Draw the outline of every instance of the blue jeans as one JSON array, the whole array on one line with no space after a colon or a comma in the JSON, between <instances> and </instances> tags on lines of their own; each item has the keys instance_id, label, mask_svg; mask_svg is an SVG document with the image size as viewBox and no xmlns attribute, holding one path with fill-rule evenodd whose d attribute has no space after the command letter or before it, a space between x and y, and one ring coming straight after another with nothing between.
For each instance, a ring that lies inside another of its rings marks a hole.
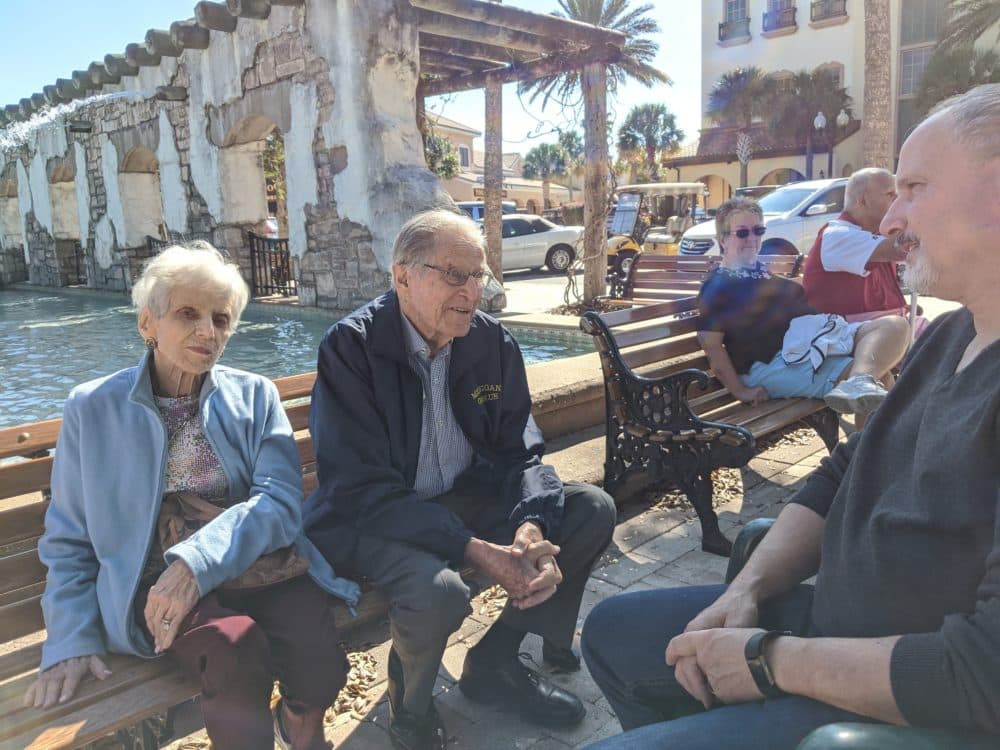
<instances>
[{"instance_id":1,"label":"blue jeans","mask_svg":"<svg viewBox=\"0 0 1000 750\"><path fill-rule=\"evenodd\" d=\"M595 750L642 750L652 748L687 750L718 750L728 748L747 750L792 750L814 728L837 721L872 722L871 719L800 696L788 696L757 702L721 706L707 711L680 686L664 659L668 640L680 633L694 616L717 599L725 589L724 585L686 587L622 594L601 602L587 618L582 635L582 652L592 676L613 708L625 732L588 746ZM767 603L761 611L761 628L787 630L803 636L815 635L809 622L813 587L803 585Z\"/></svg>"}]
</instances>

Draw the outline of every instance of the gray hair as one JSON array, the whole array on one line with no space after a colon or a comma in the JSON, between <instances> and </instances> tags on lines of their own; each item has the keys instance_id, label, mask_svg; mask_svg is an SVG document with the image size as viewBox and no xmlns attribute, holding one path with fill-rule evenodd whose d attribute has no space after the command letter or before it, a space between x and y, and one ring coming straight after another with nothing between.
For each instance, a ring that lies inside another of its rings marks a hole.
<instances>
[{"instance_id":1,"label":"gray hair","mask_svg":"<svg viewBox=\"0 0 1000 750\"><path fill-rule=\"evenodd\" d=\"M454 242L465 242L480 249L485 253L485 243L482 231L476 223L463 212L456 212L446 209L433 209L417 214L407 221L400 230L393 247L392 263L405 266L414 266L432 259L440 236L445 233L450 233Z\"/></svg>"},{"instance_id":2,"label":"gray hair","mask_svg":"<svg viewBox=\"0 0 1000 750\"><path fill-rule=\"evenodd\" d=\"M879 176L887 176L891 181L894 177L892 173L885 169L873 167L869 167L855 171L850 177L845 189L845 210L849 211L860 202L865 193L872 178Z\"/></svg>"},{"instance_id":3,"label":"gray hair","mask_svg":"<svg viewBox=\"0 0 1000 750\"><path fill-rule=\"evenodd\" d=\"M941 115L948 117L953 124L957 138L988 160L1000 157L1000 83L990 83L977 86L965 92L946 99L933 107L928 115L928 119Z\"/></svg>"},{"instance_id":4,"label":"gray hair","mask_svg":"<svg viewBox=\"0 0 1000 750\"><path fill-rule=\"evenodd\" d=\"M208 242L196 240L189 243L168 247L148 262L132 290L132 301L137 310L149 309L155 317L161 318L168 312L171 292L176 288L190 286L227 297L232 306L230 328L234 331L248 301L249 291L237 265L228 262L218 250Z\"/></svg>"},{"instance_id":5,"label":"gray hair","mask_svg":"<svg viewBox=\"0 0 1000 750\"><path fill-rule=\"evenodd\" d=\"M718 238L724 237L729 230L728 222L731 215L738 212L747 212L753 214L763 221L763 212L758 202L751 198L744 196L736 196L722 203L718 209L715 217L716 229Z\"/></svg>"}]
</instances>

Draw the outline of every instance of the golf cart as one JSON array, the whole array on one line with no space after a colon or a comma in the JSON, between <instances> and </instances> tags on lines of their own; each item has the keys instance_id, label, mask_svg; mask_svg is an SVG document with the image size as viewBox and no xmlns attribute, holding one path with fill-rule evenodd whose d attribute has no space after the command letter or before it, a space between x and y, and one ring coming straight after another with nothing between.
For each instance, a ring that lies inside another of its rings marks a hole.
<instances>
[{"instance_id":1,"label":"golf cart","mask_svg":"<svg viewBox=\"0 0 1000 750\"><path fill-rule=\"evenodd\" d=\"M695 224L694 211L708 194L708 188L702 182L684 183L679 182L628 185L618 188L618 200L609 226L608 257L609 268L623 277L627 275L634 259L640 253L667 255L678 255L678 244L683 232Z\"/></svg>"}]
</instances>

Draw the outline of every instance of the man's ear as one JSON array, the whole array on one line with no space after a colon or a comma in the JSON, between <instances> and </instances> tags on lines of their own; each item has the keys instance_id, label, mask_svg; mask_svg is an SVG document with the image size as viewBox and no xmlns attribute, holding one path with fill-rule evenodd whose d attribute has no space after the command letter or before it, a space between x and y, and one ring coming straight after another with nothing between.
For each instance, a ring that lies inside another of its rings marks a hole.
<instances>
[{"instance_id":1,"label":"man's ear","mask_svg":"<svg viewBox=\"0 0 1000 750\"><path fill-rule=\"evenodd\" d=\"M399 264L392 264L392 272L393 282L395 287L408 287L408 270L406 266Z\"/></svg>"}]
</instances>

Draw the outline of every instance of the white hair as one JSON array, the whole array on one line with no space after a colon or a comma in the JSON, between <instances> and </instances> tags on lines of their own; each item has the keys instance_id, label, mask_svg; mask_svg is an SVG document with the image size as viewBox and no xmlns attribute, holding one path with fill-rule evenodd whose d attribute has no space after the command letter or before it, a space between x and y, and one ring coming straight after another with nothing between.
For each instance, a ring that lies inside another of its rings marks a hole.
<instances>
[{"instance_id":1,"label":"white hair","mask_svg":"<svg viewBox=\"0 0 1000 750\"><path fill-rule=\"evenodd\" d=\"M477 224L463 212L458 213L445 209L434 209L417 214L407 221L400 230L393 246L392 263L406 266L413 266L431 259L436 249L438 238L444 233L448 232L453 242L466 242L470 245L485 251L485 243L482 232Z\"/></svg>"},{"instance_id":2,"label":"white hair","mask_svg":"<svg viewBox=\"0 0 1000 750\"><path fill-rule=\"evenodd\" d=\"M855 171L850 177L845 189L845 209L849 212L857 205L865 194L872 179L878 176L884 176L888 178L891 184L894 177L892 173L885 169L873 167L869 167Z\"/></svg>"},{"instance_id":3,"label":"white hair","mask_svg":"<svg viewBox=\"0 0 1000 750\"><path fill-rule=\"evenodd\" d=\"M248 301L249 291L237 265L227 262L220 252L208 242L197 240L186 244L169 246L148 262L132 290L132 301L138 312L147 309L157 318L162 318L168 312L171 293L177 287L192 287L227 298L231 306L230 330L234 331Z\"/></svg>"},{"instance_id":4,"label":"white hair","mask_svg":"<svg viewBox=\"0 0 1000 750\"><path fill-rule=\"evenodd\" d=\"M963 93L944 100L931 109L928 119L941 115L949 118L954 127L954 131L957 138L987 160L1000 157L1000 83L990 83L977 86Z\"/></svg>"}]
</instances>

